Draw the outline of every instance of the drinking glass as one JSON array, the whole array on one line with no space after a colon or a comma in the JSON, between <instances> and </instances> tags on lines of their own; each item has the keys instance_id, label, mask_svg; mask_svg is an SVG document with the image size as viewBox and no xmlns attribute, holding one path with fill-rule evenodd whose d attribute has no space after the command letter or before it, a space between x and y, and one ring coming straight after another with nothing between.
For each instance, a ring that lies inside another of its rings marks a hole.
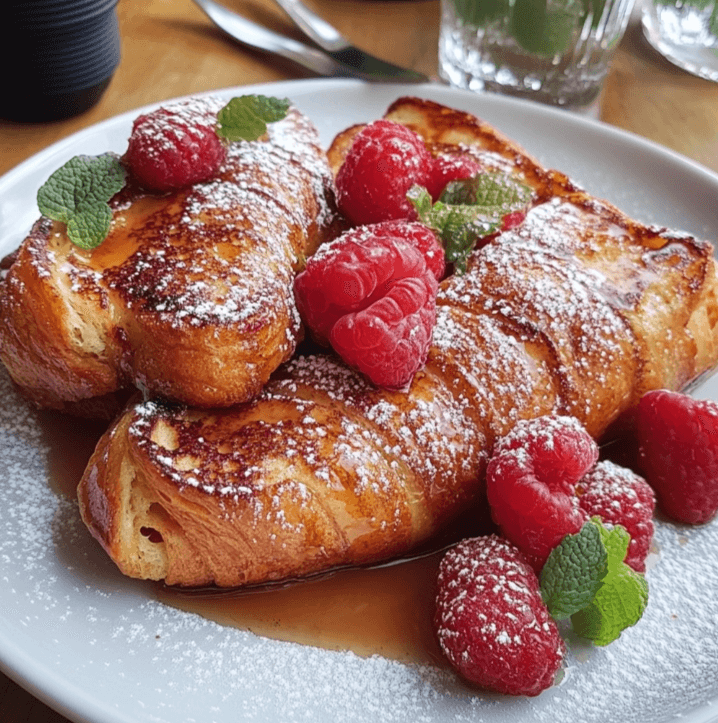
<instances>
[{"instance_id":1,"label":"drinking glass","mask_svg":"<svg viewBox=\"0 0 718 723\"><path fill-rule=\"evenodd\" d=\"M439 45L439 70L441 77L456 87L505 93L577 110L589 107L597 100L615 50L625 31L634 0L441 0L442 14Z\"/></svg>"},{"instance_id":2,"label":"drinking glass","mask_svg":"<svg viewBox=\"0 0 718 723\"><path fill-rule=\"evenodd\" d=\"M647 0L642 9L642 23L644 35L654 48L676 65L698 76L714 81L718 81L718 6L715 0Z\"/></svg>"}]
</instances>

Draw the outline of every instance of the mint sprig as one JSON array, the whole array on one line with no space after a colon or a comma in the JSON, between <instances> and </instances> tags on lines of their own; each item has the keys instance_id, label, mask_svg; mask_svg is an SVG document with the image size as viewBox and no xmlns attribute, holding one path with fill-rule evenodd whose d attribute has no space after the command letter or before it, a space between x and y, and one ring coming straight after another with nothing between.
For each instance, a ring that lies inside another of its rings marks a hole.
<instances>
[{"instance_id":1,"label":"mint sprig","mask_svg":"<svg viewBox=\"0 0 718 723\"><path fill-rule=\"evenodd\" d=\"M648 601L648 585L643 575L636 572L624 562L630 539L628 532L620 524L607 529L597 517L585 523L579 533L566 536L550 555L541 572L540 579L542 597L552 616L557 619L570 617L575 632L602 647L616 639L623 630L635 624L641 617Z\"/></svg>"},{"instance_id":2,"label":"mint sprig","mask_svg":"<svg viewBox=\"0 0 718 723\"><path fill-rule=\"evenodd\" d=\"M552 616L558 620L567 618L588 606L593 600L608 572L608 553L597 524L588 521L577 534L566 535L562 541L551 553L541 572L540 581L542 597Z\"/></svg>"},{"instance_id":3,"label":"mint sprig","mask_svg":"<svg viewBox=\"0 0 718 723\"><path fill-rule=\"evenodd\" d=\"M616 526L610 531L601 526L600 532L608 553L608 572L593 600L589 605L572 616L572 625L577 634L593 641L595 645L604 646L617 639L622 631L640 620L648 602L648 585L643 575L636 572L624 562L625 557L630 540L630 536L622 526Z\"/></svg>"},{"instance_id":4,"label":"mint sprig","mask_svg":"<svg viewBox=\"0 0 718 723\"><path fill-rule=\"evenodd\" d=\"M38 191L37 201L40 212L51 219L65 223L69 239L78 246L85 249L92 249L99 245L108 235L112 218L112 212L107 202L125 186L126 172L116 155L108 153L95 157L81 155L74 157L53 173Z\"/></svg>"},{"instance_id":5,"label":"mint sprig","mask_svg":"<svg viewBox=\"0 0 718 723\"><path fill-rule=\"evenodd\" d=\"M219 111L217 118L217 135L231 142L242 140L250 141L257 140L267 132L267 124L281 120L286 116L290 106L290 100L260 95L246 95L233 98Z\"/></svg>"},{"instance_id":6,"label":"mint sprig","mask_svg":"<svg viewBox=\"0 0 718 723\"><path fill-rule=\"evenodd\" d=\"M465 271L468 257L479 240L499 230L505 214L524 209L529 204L532 190L509 174L488 172L478 174L471 178L448 183L437 202L433 203L430 195L424 187L415 185L410 188L407 197L414 207L421 222L436 231L444 246L447 261L454 264L458 273Z\"/></svg>"}]
</instances>

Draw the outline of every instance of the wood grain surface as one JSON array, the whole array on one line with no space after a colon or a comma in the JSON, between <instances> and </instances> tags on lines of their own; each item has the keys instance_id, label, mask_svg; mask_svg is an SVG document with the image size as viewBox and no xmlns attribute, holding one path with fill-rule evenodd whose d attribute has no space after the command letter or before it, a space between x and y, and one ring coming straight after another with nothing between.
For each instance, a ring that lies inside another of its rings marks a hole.
<instances>
[{"instance_id":1,"label":"wood grain surface","mask_svg":"<svg viewBox=\"0 0 718 723\"><path fill-rule=\"evenodd\" d=\"M120 0L118 6L122 44L122 61L108 89L95 107L76 118L45 124L24 124L0 121L0 174L5 172L48 145L90 125L146 104L186 94L231 86L309 77L285 62L240 48L215 28L191 0ZM718 85L686 74L668 63L646 43L634 18L617 52L602 97L600 117L603 121L657 142L679 152L718 172ZM356 44L381 57L421 71L436 79L439 0L306 0L309 4ZM65 719L0 672L0 723L68 723ZM224 0L226 4L260 23L291 36L300 37L271 0Z\"/></svg>"}]
</instances>

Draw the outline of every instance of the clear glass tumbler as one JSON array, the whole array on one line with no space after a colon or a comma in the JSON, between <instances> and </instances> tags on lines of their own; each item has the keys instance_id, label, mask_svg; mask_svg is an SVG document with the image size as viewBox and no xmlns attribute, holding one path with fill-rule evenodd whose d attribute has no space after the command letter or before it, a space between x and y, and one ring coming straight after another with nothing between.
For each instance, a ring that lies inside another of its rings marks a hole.
<instances>
[{"instance_id":1,"label":"clear glass tumbler","mask_svg":"<svg viewBox=\"0 0 718 723\"><path fill-rule=\"evenodd\" d=\"M647 0L642 9L642 18L643 32L647 39L659 52L676 65L698 76L718 82L718 5L715 0Z\"/></svg>"},{"instance_id":2,"label":"clear glass tumbler","mask_svg":"<svg viewBox=\"0 0 718 723\"><path fill-rule=\"evenodd\" d=\"M616 47L624 34L634 0L442 0L442 15L439 44L439 73L452 86L477 90L489 90L528 98L573 109L587 108L597 99Z\"/></svg>"}]
</instances>

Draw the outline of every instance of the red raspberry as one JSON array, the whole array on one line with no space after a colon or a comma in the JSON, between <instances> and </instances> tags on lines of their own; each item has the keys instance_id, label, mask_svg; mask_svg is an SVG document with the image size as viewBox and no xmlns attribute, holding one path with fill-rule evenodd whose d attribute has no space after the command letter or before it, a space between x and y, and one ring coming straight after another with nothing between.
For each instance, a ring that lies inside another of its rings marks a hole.
<instances>
[{"instance_id":1,"label":"red raspberry","mask_svg":"<svg viewBox=\"0 0 718 723\"><path fill-rule=\"evenodd\" d=\"M408 224L404 222L387 222L382 224L353 228L331 243L321 247L317 253L308 260L306 269L295 278L295 296L300 313L316 341L327 346L331 330L338 320L347 313L360 311L381 297L399 279L423 276L436 255L433 249L414 246L411 234L407 233L408 238L401 237L402 225L410 230L421 224Z\"/></svg>"},{"instance_id":2,"label":"red raspberry","mask_svg":"<svg viewBox=\"0 0 718 723\"><path fill-rule=\"evenodd\" d=\"M507 541L495 535L465 540L447 552L440 565L434 624L439 644L453 667L467 680L477 685L505 694L535 696L552 685L565 653L565 646L557 627L542 600L536 575L519 551Z\"/></svg>"},{"instance_id":3,"label":"red raspberry","mask_svg":"<svg viewBox=\"0 0 718 723\"><path fill-rule=\"evenodd\" d=\"M718 404L708 401L700 401L676 392L659 390L645 393L638 406L636 416L636 431L639 444L640 465L648 481L656 492L659 505L673 520L694 524L701 524L713 518L718 510Z\"/></svg>"},{"instance_id":4,"label":"red raspberry","mask_svg":"<svg viewBox=\"0 0 718 723\"><path fill-rule=\"evenodd\" d=\"M517 227L521 225L525 219L526 215L525 211L515 211L505 215L503 218L502 229L504 231L512 229Z\"/></svg>"},{"instance_id":5,"label":"red raspberry","mask_svg":"<svg viewBox=\"0 0 718 723\"><path fill-rule=\"evenodd\" d=\"M565 535L578 533L587 518L586 514L578 505L575 486L598 459L598 446L575 418L560 416L545 416L537 419L520 421L509 434L497 443L487 469L487 492L493 518L507 538L517 545L532 563L536 570L540 570L550 553L561 541Z\"/></svg>"},{"instance_id":6,"label":"red raspberry","mask_svg":"<svg viewBox=\"0 0 718 723\"><path fill-rule=\"evenodd\" d=\"M445 255L444 250L435 233L429 228L421 223L396 220L372 225L368 227L373 235L381 237L398 237L409 242L421 251L425 258L427 266L439 282L443 278L445 271Z\"/></svg>"},{"instance_id":7,"label":"red raspberry","mask_svg":"<svg viewBox=\"0 0 718 723\"><path fill-rule=\"evenodd\" d=\"M330 337L331 344L346 363L362 372L377 386L399 389L407 385L426 361L435 322L436 281L428 272L423 277L402 279L396 282L384 296L369 307L354 314L348 314L339 319L333 328Z\"/></svg>"},{"instance_id":8,"label":"red raspberry","mask_svg":"<svg viewBox=\"0 0 718 723\"><path fill-rule=\"evenodd\" d=\"M421 251L407 240L394 235L375 235L370 227L360 227L352 230L321 249L308 261L306 269L295 278L295 298L301 315L317 342L331 345L347 363L365 374L377 385L389 388L402 388L425 362L435 321L435 308L437 281Z\"/></svg>"},{"instance_id":9,"label":"red raspberry","mask_svg":"<svg viewBox=\"0 0 718 723\"><path fill-rule=\"evenodd\" d=\"M437 201L447 184L452 181L470 178L478 174L481 169L480 163L469 155L453 155L441 155L434 158L430 177L427 188L434 201Z\"/></svg>"},{"instance_id":10,"label":"red raspberry","mask_svg":"<svg viewBox=\"0 0 718 723\"><path fill-rule=\"evenodd\" d=\"M601 461L581 481L578 488L579 505L586 513L588 517L599 516L606 523L622 525L629 533L631 538L625 562L638 572L645 572L645 564L654 531L653 518L655 499L653 491L646 481L636 474L609 461Z\"/></svg>"},{"instance_id":11,"label":"red raspberry","mask_svg":"<svg viewBox=\"0 0 718 723\"><path fill-rule=\"evenodd\" d=\"M356 225L370 224L392 219L416 219L415 209L405 196L414 183L426 186L431 175L433 160L420 137L411 130L400 124L380 119L368 125L356 135L336 178L338 204L342 212Z\"/></svg>"},{"instance_id":12,"label":"red raspberry","mask_svg":"<svg viewBox=\"0 0 718 723\"><path fill-rule=\"evenodd\" d=\"M170 191L209 179L216 174L226 156L226 148L215 132L217 117L221 104L210 99L191 99L160 108L135 120L124 159L131 172L143 187L158 191Z\"/></svg>"}]
</instances>

